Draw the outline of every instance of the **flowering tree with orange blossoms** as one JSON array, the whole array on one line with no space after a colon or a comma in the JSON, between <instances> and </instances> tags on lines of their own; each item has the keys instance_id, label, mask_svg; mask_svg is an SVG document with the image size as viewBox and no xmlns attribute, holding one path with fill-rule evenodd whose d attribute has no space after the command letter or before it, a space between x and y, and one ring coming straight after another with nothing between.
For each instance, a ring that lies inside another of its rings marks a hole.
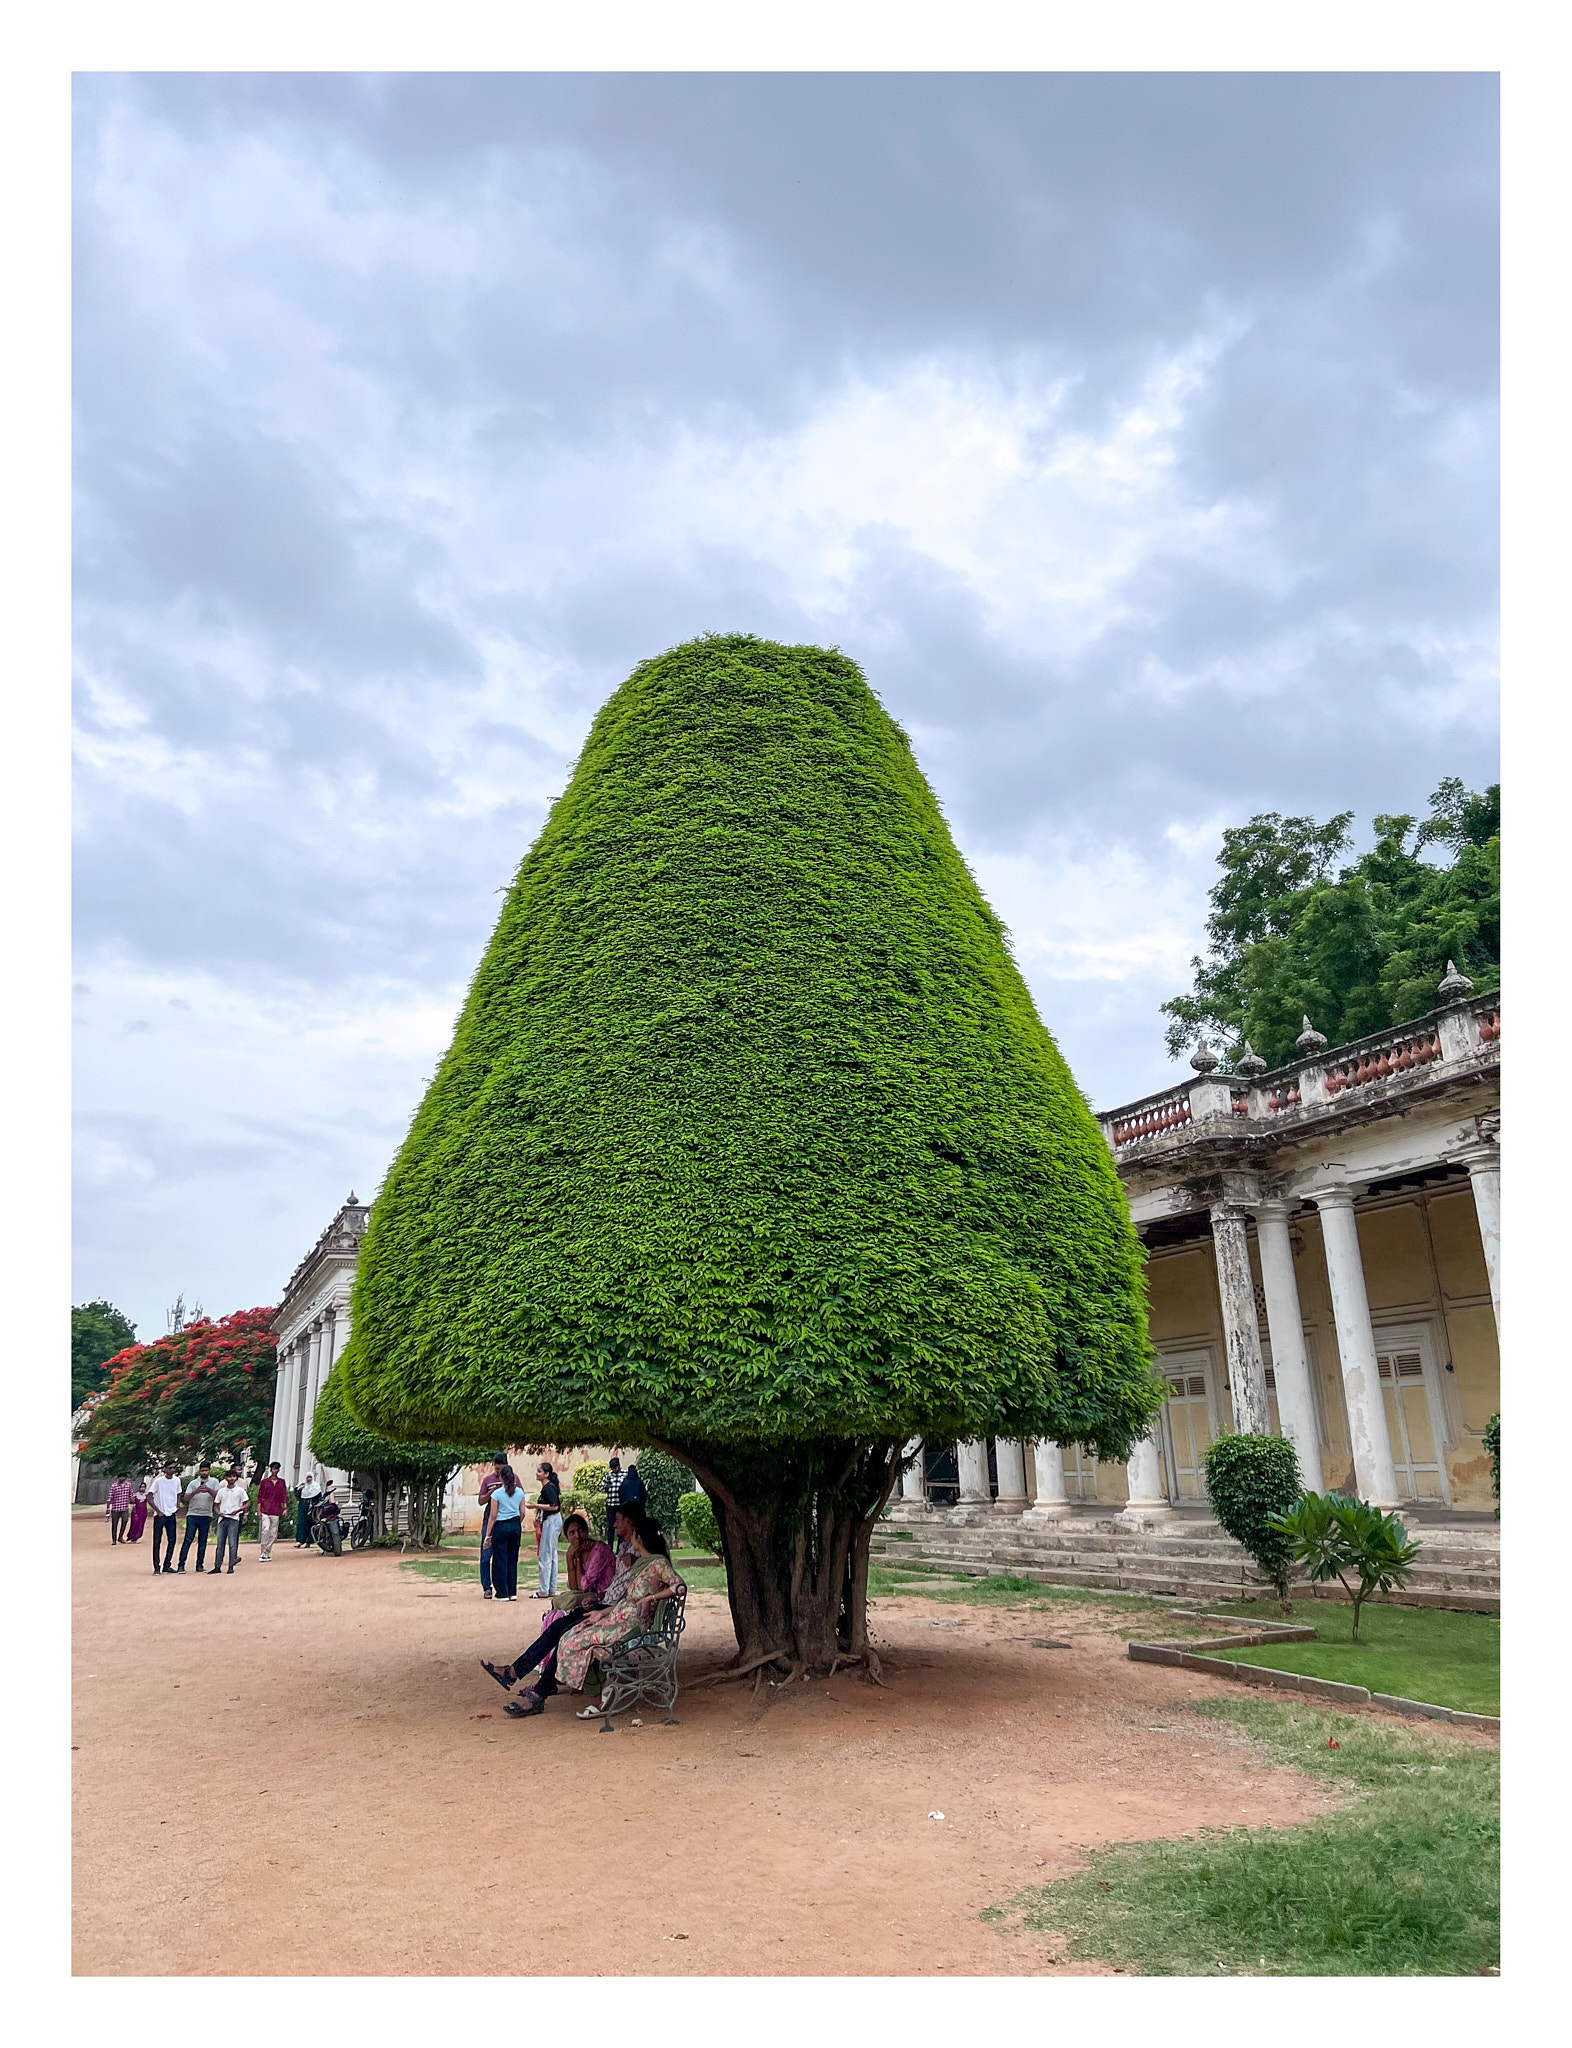
<instances>
[{"instance_id":1,"label":"flowering tree with orange blossoms","mask_svg":"<svg viewBox=\"0 0 1572 2048\"><path fill-rule=\"evenodd\" d=\"M216 1464L226 1459L264 1456L270 1433L277 1360L271 1329L273 1309L261 1307L240 1311L215 1321L204 1317L153 1343L129 1346L107 1362L107 1389L89 1400L90 1418L78 1448L82 1458L116 1471L142 1472L170 1458L183 1467L204 1458Z\"/></svg>"}]
</instances>

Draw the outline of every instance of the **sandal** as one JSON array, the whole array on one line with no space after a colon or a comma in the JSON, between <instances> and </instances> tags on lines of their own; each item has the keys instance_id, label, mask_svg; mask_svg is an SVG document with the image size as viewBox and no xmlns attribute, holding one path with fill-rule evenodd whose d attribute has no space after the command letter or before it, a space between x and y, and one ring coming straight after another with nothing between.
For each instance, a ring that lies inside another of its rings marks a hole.
<instances>
[{"instance_id":1,"label":"sandal","mask_svg":"<svg viewBox=\"0 0 1572 2048\"><path fill-rule=\"evenodd\" d=\"M592 1704L578 1711L576 1717L581 1720L590 1720L602 1718L604 1710L599 1704Z\"/></svg>"},{"instance_id":2,"label":"sandal","mask_svg":"<svg viewBox=\"0 0 1572 2048\"><path fill-rule=\"evenodd\" d=\"M511 1664L499 1668L487 1660L480 1660L482 1669L506 1690L511 1690L517 1681Z\"/></svg>"},{"instance_id":3,"label":"sandal","mask_svg":"<svg viewBox=\"0 0 1572 2048\"><path fill-rule=\"evenodd\" d=\"M511 1701L504 1707L504 1713L511 1718L530 1718L544 1713L546 1702L537 1693L531 1692L525 1696L525 1701Z\"/></svg>"}]
</instances>

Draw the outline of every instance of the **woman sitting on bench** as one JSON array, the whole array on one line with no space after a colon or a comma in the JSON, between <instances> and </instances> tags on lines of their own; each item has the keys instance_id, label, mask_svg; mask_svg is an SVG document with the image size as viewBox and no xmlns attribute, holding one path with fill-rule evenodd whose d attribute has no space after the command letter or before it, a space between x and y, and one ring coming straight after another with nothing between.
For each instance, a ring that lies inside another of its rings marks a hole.
<instances>
[{"instance_id":1,"label":"woman sitting on bench","mask_svg":"<svg viewBox=\"0 0 1572 2048\"><path fill-rule=\"evenodd\" d=\"M609 1546L593 1537L587 1518L576 1511L567 1517L564 1526L568 1549L568 1592L562 1598L562 1611L549 1612L540 1633L513 1663L499 1667L482 1659L482 1669L509 1690L540 1664L555 1673L554 1651L562 1636L585 1620L587 1613L621 1597L634 1558L629 1527L620 1528L620 1539L627 1547L621 1570ZM525 1710L512 1703L505 1711L519 1718Z\"/></svg>"},{"instance_id":2,"label":"woman sitting on bench","mask_svg":"<svg viewBox=\"0 0 1572 2048\"><path fill-rule=\"evenodd\" d=\"M560 1689L581 1691L591 1665L649 1626L661 1598L685 1585L670 1561L669 1548L657 1524L640 1506L619 1506L616 1519L620 1536L625 1526L632 1555L623 1586L611 1582L605 1605L567 1629L542 1666L540 1677L520 1702L511 1702L507 1711L516 1718L528 1718L543 1712L547 1699ZM600 1710L592 1706L580 1711L579 1719L596 1719Z\"/></svg>"}]
</instances>

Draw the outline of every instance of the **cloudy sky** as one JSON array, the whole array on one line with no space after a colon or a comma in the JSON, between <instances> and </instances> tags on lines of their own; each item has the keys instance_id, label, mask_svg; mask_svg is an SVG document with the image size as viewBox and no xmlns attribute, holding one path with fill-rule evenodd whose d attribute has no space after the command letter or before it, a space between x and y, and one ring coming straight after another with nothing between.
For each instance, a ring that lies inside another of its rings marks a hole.
<instances>
[{"instance_id":1,"label":"cloudy sky","mask_svg":"<svg viewBox=\"0 0 1572 2048\"><path fill-rule=\"evenodd\" d=\"M1418 809L1442 774L1496 774L1497 102L1492 78L1435 76L84 77L76 106L77 859L75 1299L107 1293L153 1335L178 1288L216 1313L271 1300L347 1190L374 1191L442 1048L505 885L561 787L593 712L639 658L707 628L840 644L903 724L1082 1084L1105 1107L1166 1082L1158 1003L1187 984L1221 828L1259 810Z\"/></svg>"}]
</instances>

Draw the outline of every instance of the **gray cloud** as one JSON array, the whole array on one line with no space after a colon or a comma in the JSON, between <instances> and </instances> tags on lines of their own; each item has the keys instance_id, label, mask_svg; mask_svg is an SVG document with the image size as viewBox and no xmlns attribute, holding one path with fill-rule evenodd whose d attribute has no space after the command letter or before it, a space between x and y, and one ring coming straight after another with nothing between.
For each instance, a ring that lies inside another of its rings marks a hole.
<instances>
[{"instance_id":1,"label":"gray cloud","mask_svg":"<svg viewBox=\"0 0 1572 2048\"><path fill-rule=\"evenodd\" d=\"M1047 877L1135 861L1169 922L1118 972L1055 966L1051 932L1027 970L1077 1070L1103 1101L1161 1079L1156 1005L1197 943L1207 861L1194 836L1257 809L1416 808L1443 773L1495 773L1497 106L1492 78L1443 76L86 77L78 83L77 353L80 972L129 1026L218 984L313 1019L450 1006L597 705L639 657L709 627L842 644L909 728L966 851ZM225 1113L217 1079L199 1121L171 1106L155 1030L79 1034L84 1097L103 1173L84 1194L84 1286L132 1285L162 1240L126 1213L177 1218L253 1176L260 1263L286 1272L350 1177L376 1179L432 1049L348 1069L325 1154L289 1063L236 1040L234 1089L283 1133L263 1172L246 1136L203 1137ZM1105 913L1121 940L1143 891L1121 882ZM254 1295L237 1249L223 1284Z\"/></svg>"}]
</instances>

